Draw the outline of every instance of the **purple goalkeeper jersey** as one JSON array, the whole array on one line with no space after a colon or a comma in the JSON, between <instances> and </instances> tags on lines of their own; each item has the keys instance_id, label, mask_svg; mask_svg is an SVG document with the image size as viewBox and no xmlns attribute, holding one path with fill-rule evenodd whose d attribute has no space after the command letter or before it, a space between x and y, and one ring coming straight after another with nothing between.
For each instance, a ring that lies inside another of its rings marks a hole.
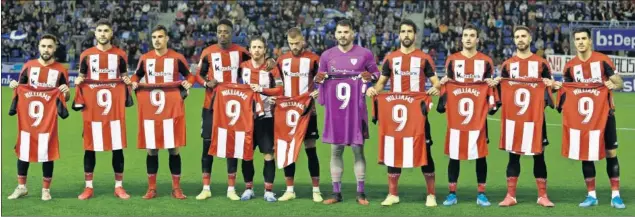
<instances>
[{"instance_id":1,"label":"purple goalkeeper jersey","mask_svg":"<svg viewBox=\"0 0 635 217\"><path fill-rule=\"evenodd\" d=\"M359 76L362 72L367 71L378 77L379 73L374 56L370 50L355 45L350 51L343 53L338 47L334 47L326 51L321 55L318 72L325 72L330 76L319 87L319 97L318 102L325 107L325 119L323 131L322 140L325 143L340 145L364 145L364 140L368 138L368 115L365 97L365 91L368 85L364 83Z\"/></svg>"}]
</instances>

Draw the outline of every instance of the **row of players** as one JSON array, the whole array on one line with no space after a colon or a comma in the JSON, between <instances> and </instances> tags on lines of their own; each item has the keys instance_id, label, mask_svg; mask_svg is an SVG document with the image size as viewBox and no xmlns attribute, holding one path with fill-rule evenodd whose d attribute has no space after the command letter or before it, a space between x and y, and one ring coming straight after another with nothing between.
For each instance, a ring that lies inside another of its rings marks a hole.
<instances>
[{"instance_id":1,"label":"row of players","mask_svg":"<svg viewBox=\"0 0 635 217\"><path fill-rule=\"evenodd\" d=\"M354 164L358 195L356 201L363 206L368 204L364 189L365 169L364 143L368 136L366 102L352 97L357 90L370 97L376 97L387 82L391 81L391 93L424 92L428 95L439 95L446 84L482 82L491 87L499 86L504 78L542 78L541 82L548 88L561 89L564 83L554 81L547 61L530 52L531 34L528 28L520 26L514 29L514 40L517 48L516 55L503 63L501 77L493 78L494 66L490 58L476 50L480 34L474 26L467 25L462 32L462 51L450 55L445 65L447 76L439 80L431 57L414 47L417 29L413 21L405 20L400 24L400 49L387 55L380 73L373 55L369 50L353 44L354 34L351 22L343 19L337 23L335 34L339 44L319 56L303 49L305 42L299 28L287 30L287 38L291 51L275 60L265 57L266 41L258 36L250 41L249 52L231 42L232 22L223 19L217 27L218 43L207 48L202 53L197 76L190 74L187 63L181 54L167 48L168 37L166 28L158 25L152 32L153 50L143 55L134 75L130 78L127 73L127 57L125 52L109 44L113 35L110 22L98 21L95 32L98 44L81 53L79 75L75 82L79 90L83 82L119 79L134 89L141 89L140 80L145 77L145 84L157 84L178 82L183 90L189 89L195 81L207 86L202 114L202 128L203 148L201 162L203 181L203 189L195 199L201 200L211 197L210 185L213 156L227 157L228 184L227 197L232 200L246 200L254 197L253 184L254 170L253 161L241 156L246 189L240 197L234 188L238 162L235 153L220 153L217 125L213 117L219 113L212 109L215 90L229 83L246 83L252 91L261 93L270 108L281 97L311 96L326 106L326 117L323 138L324 143L332 144L330 164L333 193L331 198L323 200L319 187L319 162L315 145L318 138L317 115L313 108L303 137L313 188L313 201L328 204L341 203L342 154L346 146L351 146L355 157ZM591 50L591 36L587 28L573 31L578 54L565 67L563 82L600 83L610 90L621 88L623 82L610 59L604 55ZM95 129L90 128L84 114L84 166L86 186L78 198L85 201L93 196L92 182L95 165L95 151L112 151L115 176L115 196L126 200L130 197L122 187L124 166L125 126L122 133L103 132L106 138L95 139ZM28 83L33 86L57 87L68 102L68 70L51 58L58 42L54 36L44 35L39 42L40 58L26 63L18 81L12 81L10 85L13 89ZM272 189L275 171L273 129L274 122L270 110L264 118L257 118L253 124L253 150L257 145L264 156L265 201L287 201L295 198L294 184L295 158L283 165L287 189L280 198L275 198ZM510 150L507 172L508 194L499 206L510 206L516 204L515 189L520 170L520 155L534 155L534 173L539 193L537 203L547 208L555 205L547 198L546 187L547 171L542 146L535 152L517 152ZM459 174L460 160L468 159L460 156L470 155L469 160L476 160L478 187L477 205L486 206L491 205L485 194L487 172L486 153L477 153L475 158L463 147L448 148L446 140L446 154L451 155L448 167L449 193L443 205L457 204L456 190ZM8 199L15 199L27 194L26 179L29 162L43 162L44 177L42 200L51 200L49 188L53 171L53 159L59 156L56 146L41 154L52 156L43 161L36 145L24 154L19 153L25 143L19 141L16 150L18 157L18 186ZM612 196L611 205L618 208L625 208L619 193L619 166L616 153L617 145L615 118L611 112L607 119L602 144L601 157L606 154L608 175L611 181ZM425 165L420 165L427 184L426 206L436 206L435 187L435 165L431 155L430 123L425 120ZM149 199L156 197L156 175L158 168L158 146L150 147L146 144L137 144L147 150L148 191L142 198ZM595 190L595 159L581 159L588 195L579 206L586 207L598 204ZM179 150L185 143L168 148L170 155L169 163L173 182L172 197L186 199L179 185L181 165ZM389 194L381 205L391 205L399 202L397 184L402 167L388 166ZM238 110L231 108L226 111L228 118L237 117ZM542 138L542 145L548 144L543 117ZM338 110L356 110L338 117ZM425 91L425 80L430 79L432 87ZM473 108L468 106L462 109L473 114ZM374 87L364 88L370 82L376 82ZM31 144L37 144L38 137L32 137ZM326 86L328 81L334 81L338 84ZM330 99L341 103L329 103ZM316 89L314 83L322 86Z\"/></svg>"}]
</instances>

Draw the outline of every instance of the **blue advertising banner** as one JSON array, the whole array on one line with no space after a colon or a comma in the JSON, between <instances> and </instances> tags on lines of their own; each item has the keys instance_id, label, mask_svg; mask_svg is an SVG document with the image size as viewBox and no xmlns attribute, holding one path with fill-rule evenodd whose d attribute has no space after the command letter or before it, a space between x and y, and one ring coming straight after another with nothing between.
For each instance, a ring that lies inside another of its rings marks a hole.
<instances>
[{"instance_id":1,"label":"blue advertising banner","mask_svg":"<svg viewBox=\"0 0 635 217\"><path fill-rule=\"evenodd\" d=\"M605 51L635 50L635 29L601 29L597 28L592 30L592 35L594 50Z\"/></svg>"}]
</instances>

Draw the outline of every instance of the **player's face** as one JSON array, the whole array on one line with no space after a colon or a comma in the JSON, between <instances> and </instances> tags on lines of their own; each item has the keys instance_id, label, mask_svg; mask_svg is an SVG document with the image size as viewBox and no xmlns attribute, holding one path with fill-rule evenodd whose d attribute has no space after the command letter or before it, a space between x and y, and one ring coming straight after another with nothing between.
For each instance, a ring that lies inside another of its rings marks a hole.
<instances>
[{"instance_id":1,"label":"player's face","mask_svg":"<svg viewBox=\"0 0 635 217\"><path fill-rule=\"evenodd\" d=\"M249 50L250 54L251 54L253 59L255 60L259 60L263 58L265 54L266 51L264 42L263 42L260 40L254 40L250 43Z\"/></svg>"},{"instance_id":2,"label":"player's face","mask_svg":"<svg viewBox=\"0 0 635 217\"><path fill-rule=\"evenodd\" d=\"M97 41L100 45L105 45L109 44L113 36L113 34L112 30L109 26L105 25L101 25L96 27L95 34Z\"/></svg>"},{"instance_id":3,"label":"player's face","mask_svg":"<svg viewBox=\"0 0 635 217\"><path fill-rule=\"evenodd\" d=\"M462 35L462 40L463 48L466 49L471 49L475 48L479 41L478 37L477 36L477 31L472 29L464 29Z\"/></svg>"},{"instance_id":4,"label":"player's face","mask_svg":"<svg viewBox=\"0 0 635 217\"><path fill-rule=\"evenodd\" d=\"M291 50L293 55L298 56L302 53L304 45L305 42L303 37L302 36L298 36L294 38L288 37L287 38L290 49Z\"/></svg>"},{"instance_id":5,"label":"player's face","mask_svg":"<svg viewBox=\"0 0 635 217\"><path fill-rule=\"evenodd\" d=\"M56 45L54 41L51 39L42 39L41 41L40 39L39 45L38 47L41 59L45 60L43 61L48 61L52 58L54 53L56 49Z\"/></svg>"},{"instance_id":6,"label":"player's face","mask_svg":"<svg viewBox=\"0 0 635 217\"><path fill-rule=\"evenodd\" d=\"M338 41L338 45L341 46L347 46L351 44L353 40L354 36L354 33L350 26L343 26L337 25L336 27L335 36Z\"/></svg>"},{"instance_id":7,"label":"player's face","mask_svg":"<svg viewBox=\"0 0 635 217\"><path fill-rule=\"evenodd\" d=\"M226 25L220 25L217 27L217 31L218 43L222 45L229 45L231 42L231 36L232 28Z\"/></svg>"},{"instance_id":8,"label":"player's face","mask_svg":"<svg viewBox=\"0 0 635 217\"><path fill-rule=\"evenodd\" d=\"M516 46L519 51L525 51L530 48L529 47L532 40L531 35L525 30L524 30L520 29L522 30L517 30L514 34L514 41Z\"/></svg>"},{"instance_id":9,"label":"player's face","mask_svg":"<svg viewBox=\"0 0 635 217\"><path fill-rule=\"evenodd\" d=\"M152 43L155 50L159 50L166 49L167 47L167 43L169 40L168 36L167 36L165 31L161 30L160 30L152 33L151 38L152 36Z\"/></svg>"},{"instance_id":10,"label":"player's face","mask_svg":"<svg viewBox=\"0 0 635 217\"><path fill-rule=\"evenodd\" d=\"M575 33L574 35L575 45L577 49L578 52L585 52L591 48L591 41L589 35L585 32L581 32L579 33Z\"/></svg>"},{"instance_id":11,"label":"player's face","mask_svg":"<svg viewBox=\"0 0 635 217\"><path fill-rule=\"evenodd\" d=\"M401 46L407 48L409 48L414 44L415 36L414 28L412 26L408 25L401 25L400 30L399 37L401 42Z\"/></svg>"}]
</instances>

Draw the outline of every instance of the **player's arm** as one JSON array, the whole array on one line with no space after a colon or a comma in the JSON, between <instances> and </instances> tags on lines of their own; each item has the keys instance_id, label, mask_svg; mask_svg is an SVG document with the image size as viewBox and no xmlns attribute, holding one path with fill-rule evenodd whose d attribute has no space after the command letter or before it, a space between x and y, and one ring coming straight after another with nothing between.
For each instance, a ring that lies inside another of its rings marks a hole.
<instances>
[{"instance_id":1,"label":"player's arm","mask_svg":"<svg viewBox=\"0 0 635 217\"><path fill-rule=\"evenodd\" d=\"M205 85L205 86L209 88L213 88L216 86L217 82L213 79L208 79L209 68L210 62L209 64L209 59L206 57L209 55L203 55L201 58L197 75L200 84L201 82Z\"/></svg>"},{"instance_id":2,"label":"player's arm","mask_svg":"<svg viewBox=\"0 0 635 217\"><path fill-rule=\"evenodd\" d=\"M446 111L447 96L447 92L446 92L444 87L441 91L441 98L440 96L438 102L436 111L440 113L445 113Z\"/></svg>"},{"instance_id":3,"label":"player's arm","mask_svg":"<svg viewBox=\"0 0 635 217\"><path fill-rule=\"evenodd\" d=\"M487 61L486 66L484 74L484 81L486 81L490 87L494 87L498 85L498 80L494 79L492 79L493 71L494 71L494 67L491 62Z\"/></svg>"},{"instance_id":4,"label":"player's arm","mask_svg":"<svg viewBox=\"0 0 635 217\"><path fill-rule=\"evenodd\" d=\"M127 57L123 56L119 56L119 58L118 67L120 76L124 82L125 83L128 85L131 84L131 81L129 76L128 75Z\"/></svg>"},{"instance_id":5,"label":"player's arm","mask_svg":"<svg viewBox=\"0 0 635 217\"><path fill-rule=\"evenodd\" d=\"M181 82L181 84L185 89L189 89L195 81L195 77L190 73L190 70L185 59L182 56L178 58L178 70L181 76L182 75L185 80Z\"/></svg>"},{"instance_id":6,"label":"player's arm","mask_svg":"<svg viewBox=\"0 0 635 217\"><path fill-rule=\"evenodd\" d=\"M449 57L446 61L445 68L445 76L440 80L440 84L444 84L448 81L454 79L455 77L453 69L453 63L451 59Z\"/></svg>"},{"instance_id":7,"label":"player's arm","mask_svg":"<svg viewBox=\"0 0 635 217\"><path fill-rule=\"evenodd\" d=\"M138 86L138 82L145 76L145 66L144 68L145 62L144 64L145 60L143 59L141 59L138 64L137 68L131 79L132 80L131 85L132 89L135 90L136 90Z\"/></svg>"},{"instance_id":8,"label":"player's arm","mask_svg":"<svg viewBox=\"0 0 635 217\"><path fill-rule=\"evenodd\" d=\"M556 110L560 113L562 113L563 106L565 102L566 98L566 94L563 92L559 92L558 98L558 102L557 105L558 103Z\"/></svg>"},{"instance_id":9,"label":"player's arm","mask_svg":"<svg viewBox=\"0 0 635 217\"><path fill-rule=\"evenodd\" d=\"M377 66L377 64L375 60L375 56L371 53L373 52L368 52L366 59L366 63L365 67L366 71L362 74L362 79L366 81L367 82L372 82L377 81L377 80L380 76L380 72Z\"/></svg>"},{"instance_id":10,"label":"player's arm","mask_svg":"<svg viewBox=\"0 0 635 217\"><path fill-rule=\"evenodd\" d=\"M609 78L609 81L605 82L605 84L609 89L614 90L618 90L622 88L623 86L623 80L619 74L616 74L613 66L605 61L603 61L604 72L607 78Z\"/></svg>"},{"instance_id":11,"label":"player's arm","mask_svg":"<svg viewBox=\"0 0 635 217\"><path fill-rule=\"evenodd\" d=\"M19 84L27 84L28 80L28 74L27 74L29 67L27 66L23 66L23 68L19 76L18 81L12 80L9 85L11 89L17 88Z\"/></svg>"},{"instance_id":12,"label":"player's arm","mask_svg":"<svg viewBox=\"0 0 635 217\"><path fill-rule=\"evenodd\" d=\"M79 67L80 65L78 72L79 70L78 76L75 80L75 84L77 85L81 83L85 78L88 71L88 60L87 56L83 56L82 58L81 56Z\"/></svg>"},{"instance_id":13,"label":"player's arm","mask_svg":"<svg viewBox=\"0 0 635 217\"><path fill-rule=\"evenodd\" d=\"M58 114L62 119L66 119L69 115L68 109L67 109L65 104L61 99L57 99L56 104L57 109L58 113Z\"/></svg>"},{"instance_id":14,"label":"player's arm","mask_svg":"<svg viewBox=\"0 0 635 217\"><path fill-rule=\"evenodd\" d=\"M283 82L279 71L277 67L275 67L269 74L273 77L274 83L272 88L263 88L262 92L264 95L271 96L279 96L283 94Z\"/></svg>"},{"instance_id":15,"label":"player's arm","mask_svg":"<svg viewBox=\"0 0 635 217\"><path fill-rule=\"evenodd\" d=\"M11 116L15 116L13 115L17 114L18 98L19 98L17 94L14 94L14 95L9 111L8 115L9 114Z\"/></svg>"},{"instance_id":16,"label":"player's arm","mask_svg":"<svg viewBox=\"0 0 635 217\"><path fill-rule=\"evenodd\" d=\"M385 85L389 79L392 73L391 64L388 60L385 60L382 69L381 75L375 85L371 88L367 89L366 94L368 95L367 96L371 97L375 96L384 89Z\"/></svg>"},{"instance_id":17,"label":"player's arm","mask_svg":"<svg viewBox=\"0 0 635 217\"><path fill-rule=\"evenodd\" d=\"M61 73L57 82L60 90L63 93L65 102L68 102L70 99L70 94L67 93L70 91L70 90L68 86L68 81L66 78L66 73Z\"/></svg>"},{"instance_id":18,"label":"player's arm","mask_svg":"<svg viewBox=\"0 0 635 217\"><path fill-rule=\"evenodd\" d=\"M436 67L431 59L425 59L423 64L424 66L424 72L425 76L429 79L432 85L432 86L427 92L428 95L438 95L440 91L441 87L441 85L439 79L436 75L435 69Z\"/></svg>"}]
</instances>

